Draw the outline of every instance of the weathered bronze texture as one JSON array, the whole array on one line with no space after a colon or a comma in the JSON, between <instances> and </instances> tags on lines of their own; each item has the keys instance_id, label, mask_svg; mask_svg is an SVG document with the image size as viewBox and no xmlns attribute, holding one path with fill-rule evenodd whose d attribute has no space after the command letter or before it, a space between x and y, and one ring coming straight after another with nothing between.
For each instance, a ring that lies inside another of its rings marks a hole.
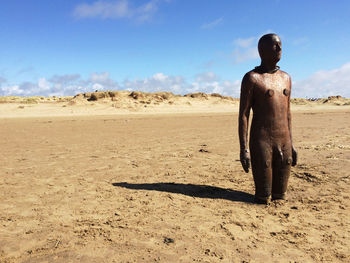
<instances>
[{"instance_id":1,"label":"weathered bronze texture","mask_svg":"<svg viewBox=\"0 0 350 263\"><path fill-rule=\"evenodd\" d=\"M251 162L255 188L255 200L259 203L268 203L270 199L285 199L291 166L297 165L297 153L293 146L292 139L291 114L290 109L291 77L285 72L280 70L277 64L281 57L282 46L280 38L275 34L267 34L260 38L258 45L259 54L261 58L261 65L245 74L242 81L241 88L239 118L240 160L244 171L248 174ZM248 129L250 110L254 111L250 131L249 145L250 155L248 148Z\"/></svg>"}]
</instances>

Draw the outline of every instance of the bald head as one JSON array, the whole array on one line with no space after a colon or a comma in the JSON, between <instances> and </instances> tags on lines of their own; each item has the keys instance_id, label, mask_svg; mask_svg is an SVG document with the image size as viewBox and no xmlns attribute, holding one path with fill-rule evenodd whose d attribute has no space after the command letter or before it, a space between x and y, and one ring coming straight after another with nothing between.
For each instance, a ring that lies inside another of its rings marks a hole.
<instances>
[{"instance_id":1,"label":"bald head","mask_svg":"<svg viewBox=\"0 0 350 263\"><path fill-rule=\"evenodd\" d=\"M268 60L273 61L276 63L280 60L281 56L281 45L282 47L281 41L278 35L274 34L266 34L260 38L258 44L258 48L259 54L262 60Z\"/></svg>"}]
</instances>

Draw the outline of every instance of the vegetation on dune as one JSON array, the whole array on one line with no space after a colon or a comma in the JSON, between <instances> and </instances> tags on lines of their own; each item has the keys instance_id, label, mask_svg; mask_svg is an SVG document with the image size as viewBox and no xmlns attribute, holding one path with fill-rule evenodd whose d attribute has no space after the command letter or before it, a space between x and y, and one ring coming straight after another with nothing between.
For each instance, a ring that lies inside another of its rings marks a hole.
<instances>
[{"instance_id":1,"label":"vegetation on dune","mask_svg":"<svg viewBox=\"0 0 350 263\"><path fill-rule=\"evenodd\" d=\"M86 102L86 103L100 101L104 102L109 101L115 101L130 100L136 103L156 104L163 103L174 104L175 99L180 98L186 98L190 100L204 100L215 99L216 103L220 103L220 101L229 103L230 101L235 103L239 101L239 98L235 98L228 96L224 96L218 93L213 93L209 94L201 92L191 93L184 95L177 95L170 92L155 92L151 93L138 91L96 91L94 92L81 93L74 96L57 97L55 96L50 97L38 96L25 97L15 96L0 96L0 103L10 103L31 104L46 103L67 102L71 105L75 105L77 101ZM344 106L346 105L350 105L350 99L344 98L338 95L339 96L330 96L327 98L311 98L307 99L301 98L291 98L291 103L294 105L320 105L324 104Z\"/></svg>"},{"instance_id":2,"label":"vegetation on dune","mask_svg":"<svg viewBox=\"0 0 350 263\"><path fill-rule=\"evenodd\" d=\"M30 104L34 104L52 102L67 102L69 101L74 97L72 96L59 97L53 96L54 97L34 96L29 97L13 96L0 96L0 103L13 103Z\"/></svg>"}]
</instances>

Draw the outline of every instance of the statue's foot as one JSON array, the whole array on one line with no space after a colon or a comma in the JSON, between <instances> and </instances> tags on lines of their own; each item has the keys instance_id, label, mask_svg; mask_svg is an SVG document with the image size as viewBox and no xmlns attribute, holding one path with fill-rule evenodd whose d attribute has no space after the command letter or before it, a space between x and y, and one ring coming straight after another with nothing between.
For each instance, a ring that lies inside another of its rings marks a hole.
<instances>
[{"instance_id":1,"label":"statue's foot","mask_svg":"<svg viewBox=\"0 0 350 263\"><path fill-rule=\"evenodd\" d=\"M271 196L265 197L260 197L255 195L254 200L255 203L259 204L263 204L267 205L269 204L271 200Z\"/></svg>"},{"instance_id":2,"label":"statue's foot","mask_svg":"<svg viewBox=\"0 0 350 263\"><path fill-rule=\"evenodd\" d=\"M286 193L279 194L273 193L272 194L272 200L287 200Z\"/></svg>"}]
</instances>

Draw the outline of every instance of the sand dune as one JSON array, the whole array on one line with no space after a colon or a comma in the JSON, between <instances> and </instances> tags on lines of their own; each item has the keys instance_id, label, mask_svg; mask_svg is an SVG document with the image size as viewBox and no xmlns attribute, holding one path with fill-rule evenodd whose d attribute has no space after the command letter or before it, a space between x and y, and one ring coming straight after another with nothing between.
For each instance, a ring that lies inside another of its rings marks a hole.
<instances>
[{"instance_id":1,"label":"sand dune","mask_svg":"<svg viewBox=\"0 0 350 263\"><path fill-rule=\"evenodd\" d=\"M106 115L124 114L165 113L183 113L238 112L239 103L239 99L217 94L193 93L182 96L173 94L169 92L148 93L135 91L131 92L127 91L102 91L100 92L82 93L72 97L0 97L0 118L15 117L54 116ZM339 96L334 96L324 99L311 100L301 99L291 99L292 110L296 111L319 110L336 110L340 107L350 108L350 99L343 98Z\"/></svg>"},{"instance_id":2,"label":"sand dune","mask_svg":"<svg viewBox=\"0 0 350 263\"><path fill-rule=\"evenodd\" d=\"M113 95L99 92L64 98L1 98L0 111L0 135L2 149L0 153L0 262L253 262L350 262L350 192L349 188L350 172L350 110L347 99L331 98L312 102L293 99L293 131L295 145L299 152L299 164L292 168L287 202L274 202L268 207L252 203L254 190L252 175L244 173L240 165L237 123L238 100L217 95L197 94L178 96L167 93L148 94L144 93L118 92Z\"/></svg>"}]
</instances>

